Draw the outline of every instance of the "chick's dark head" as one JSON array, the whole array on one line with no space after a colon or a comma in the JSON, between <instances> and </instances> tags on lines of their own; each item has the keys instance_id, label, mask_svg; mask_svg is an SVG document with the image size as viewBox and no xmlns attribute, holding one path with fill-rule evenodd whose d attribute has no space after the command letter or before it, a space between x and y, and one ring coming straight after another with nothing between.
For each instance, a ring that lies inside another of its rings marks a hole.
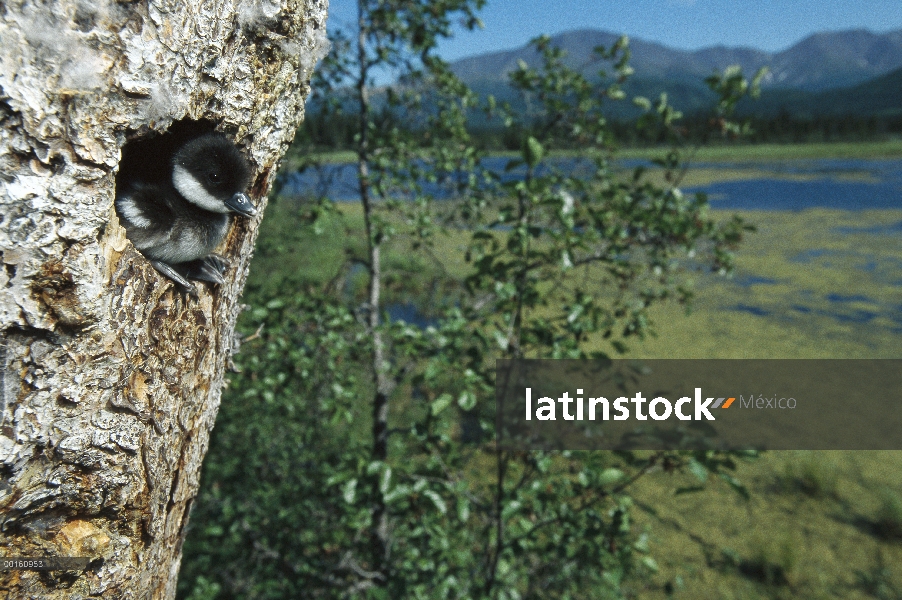
<instances>
[{"instance_id":1,"label":"chick's dark head","mask_svg":"<svg viewBox=\"0 0 902 600\"><path fill-rule=\"evenodd\" d=\"M197 137L183 145L173 156L173 184L180 194L191 203L205 210L220 213L236 212L248 216L256 215L256 210L245 193L250 182L251 168L241 153L232 141L220 134L213 133Z\"/></svg>"}]
</instances>

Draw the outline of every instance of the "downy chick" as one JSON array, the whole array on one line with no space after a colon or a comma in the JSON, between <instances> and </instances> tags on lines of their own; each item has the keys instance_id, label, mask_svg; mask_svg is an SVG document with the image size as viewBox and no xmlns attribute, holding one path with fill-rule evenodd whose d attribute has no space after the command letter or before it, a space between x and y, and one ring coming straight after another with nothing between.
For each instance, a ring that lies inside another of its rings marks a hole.
<instances>
[{"instance_id":1,"label":"downy chick","mask_svg":"<svg viewBox=\"0 0 902 600\"><path fill-rule=\"evenodd\" d=\"M212 133L199 136L182 145L172 156L169 179L161 181L130 181L122 183L115 202L118 215L130 240L150 261L157 270L196 296L196 288L188 279L208 281L218 284L224 283L222 276L228 265L225 259L211 253L227 234L230 223L230 212L252 217L257 212L245 192L250 181L251 169L234 143L221 134Z\"/></svg>"}]
</instances>

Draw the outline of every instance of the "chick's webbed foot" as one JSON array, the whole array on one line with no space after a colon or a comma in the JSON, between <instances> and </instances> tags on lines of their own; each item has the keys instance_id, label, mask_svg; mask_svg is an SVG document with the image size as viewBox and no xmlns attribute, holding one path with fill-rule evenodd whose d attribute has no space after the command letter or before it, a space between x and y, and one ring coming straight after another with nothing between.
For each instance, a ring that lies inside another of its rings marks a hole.
<instances>
[{"instance_id":1,"label":"chick's webbed foot","mask_svg":"<svg viewBox=\"0 0 902 600\"><path fill-rule=\"evenodd\" d=\"M225 283L223 276L230 265L230 261L223 256L212 254L205 258L173 265L159 261L151 261L151 263L159 272L173 281L194 297L198 297L196 286L188 280L204 281L220 285Z\"/></svg>"},{"instance_id":2,"label":"chick's webbed foot","mask_svg":"<svg viewBox=\"0 0 902 600\"><path fill-rule=\"evenodd\" d=\"M221 285L225 283L223 276L230 265L228 259L219 255L212 254L202 259L186 263L187 269L186 274L188 278L196 280L205 281Z\"/></svg>"},{"instance_id":3,"label":"chick's webbed foot","mask_svg":"<svg viewBox=\"0 0 902 600\"><path fill-rule=\"evenodd\" d=\"M186 279L187 273L183 274L178 271L175 266L159 261L154 260L150 262L156 270L176 283L192 296L196 298L198 296L196 287Z\"/></svg>"}]
</instances>

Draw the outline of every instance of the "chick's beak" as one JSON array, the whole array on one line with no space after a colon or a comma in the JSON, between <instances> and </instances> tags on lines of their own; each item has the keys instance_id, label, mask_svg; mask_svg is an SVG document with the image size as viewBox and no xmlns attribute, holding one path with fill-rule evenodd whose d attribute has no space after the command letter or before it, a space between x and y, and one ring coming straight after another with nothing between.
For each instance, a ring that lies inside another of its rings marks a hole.
<instances>
[{"instance_id":1,"label":"chick's beak","mask_svg":"<svg viewBox=\"0 0 902 600\"><path fill-rule=\"evenodd\" d=\"M225 205L233 211L244 216L251 217L256 215L257 210L251 202L249 197L244 192L240 192L233 195L232 197L225 201Z\"/></svg>"}]
</instances>

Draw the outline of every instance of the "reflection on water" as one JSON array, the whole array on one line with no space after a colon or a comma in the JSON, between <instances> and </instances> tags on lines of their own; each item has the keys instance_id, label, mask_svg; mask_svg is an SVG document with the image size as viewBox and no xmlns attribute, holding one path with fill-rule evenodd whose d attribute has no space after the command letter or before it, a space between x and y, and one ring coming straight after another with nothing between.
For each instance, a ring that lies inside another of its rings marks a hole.
<instances>
[{"instance_id":1,"label":"reflection on water","mask_svg":"<svg viewBox=\"0 0 902 600\"><path fill-rule=\"evenodd\" d=\"M835 249L808 249L789 258L791 262L806 264L815 263L818 267L845 269L852 268L858 271L869 273L875 282L886 285L899 285L898 277L902 270L902 257L882 255L878 257L871 253L857 250Z\"/></svg>"},{"instance_id":2,"label":"reflection on water","mask_svg":"<svg viewBox=\"0 0 902 600\"><path fill-rule=\"evenodd\" d=\"M756 179L715 183L702 188L690 188L690 192L703 191L709 194L713 208L732 210L767 210L796 211L814 208L848 210L893 209L902 208L902 186L885 181L871 182L859 182L839 181L829 178L806 181L792 181L776 179Z\"/></svg>"},{"instance_id":3,"label":"reflection on water","mask_svg":"<svg viewBox=\"0 0 902 600\"><path fill-rule=\"evenodd\" d=\"M863 295L849 295L849 296L833 293L826 296L827 300L832 303L857 302L876 302L872 299Z\"/></svg>"},{"instance_id":4,"label":"reflection on water","mask_svg":"<svg viewBox=\"0 0 902 600\"><path fill-rule=\"evenodd\" d=\"M778 283L778 280L772 278L746 274L740 274L742 275L737 275L730 280L731 283L740 287L747 288L756 285L772 285Z\"/></svg>"},{"instance_id":5,"label":"reflection on water","mask_svg":"<svg viewBox=\"0 0 902 600\"><path fill-rule=\"evenodd\" d=\"M385 308L390 321L395 322L403 321L408 324L424 329L431 326L437 326L439 319L425 316L416 305L410 302L399 303L391 303Z\"/></svg>"},{"instance_id":6,"label":"reflection on water","mask_svg":"<svg viewBox=\"0 0 902 600\"><path fill-rule=\"evenodd\" d=\"M869 323L881 315L877 312L864 310L855 310L843 312L833 311L829 311L801 305L792 305L792 310L807 316L814 316L830 318L840 323L851 323L862 324ZM888 317L897 323L902 323L902 314L898 315L889 314ZM894 328L893 331L898 331L898 328Z\"/></svg>"},{"instance_id":7,"label":"reflection on water","mask_svg":"<svg viewBox=\"0 0 902 600\"><path fill-rule=\"evenodd\" d=\"M712 206L719 209L742 210L787 210L794 211L812 208L822 208L847 210L884 209L902 209L902 160L821 159L778 163L755 163L753 168L773 173L773 177L714 183L705 187L690 190L707 192L712 198ZM704 164L708 168L748 169L750 165L732 164ZM785 176L811 176L811 179L798 181Z\"/></svg>"},{"instance_id":8,"label":"reflection on water","mask_svg":"<svg viewBox=\"0 0 902 600\"><path fill-rule=\"evenodd\" d=\"M833 229L834 232L844 234L860 234L883 235L897 235L902 234L902 220L896 223L885 225L877 225L866 227L837 227Z\"/></svg>"},{"instance_id":9,"label":"reflection on water","mask_svg":"<svg viewBox=\"0 0 902 600\"><path fill-rule=\"evenodd\" d=\"M767 316L771 314L771 312L767 310L755 306L751 306L743 303L738 303L734 306L730 307L731 309L736 311L745 312L758 316Z\"/></svg>"}]
</instances>

